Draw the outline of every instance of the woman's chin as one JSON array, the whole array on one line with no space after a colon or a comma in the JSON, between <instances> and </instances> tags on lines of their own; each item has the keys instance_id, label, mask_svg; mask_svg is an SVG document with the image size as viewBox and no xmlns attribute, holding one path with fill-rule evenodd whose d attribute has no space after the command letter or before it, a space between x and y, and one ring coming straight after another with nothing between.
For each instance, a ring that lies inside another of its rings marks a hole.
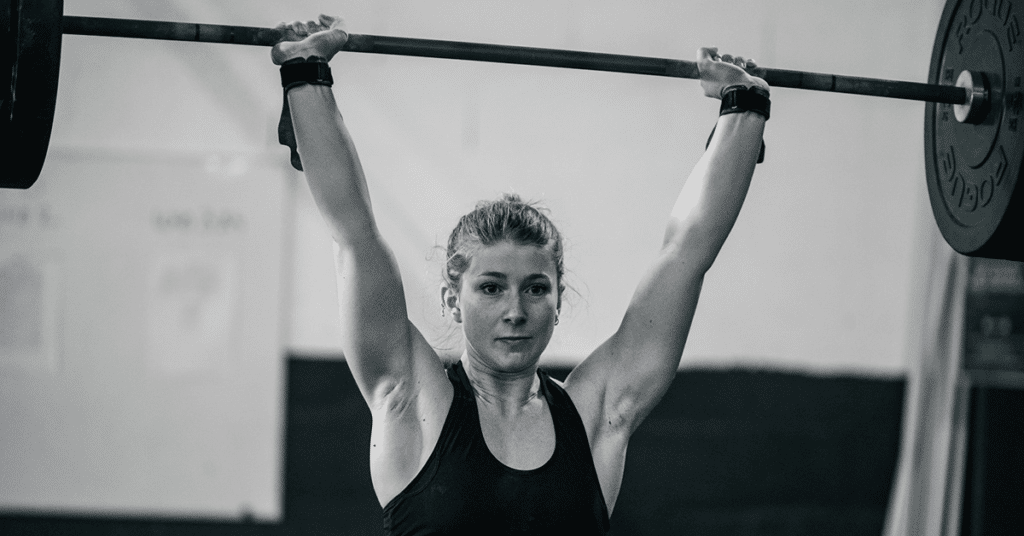
<instances>
[{"instance_id":1,"label":"woman's chin","mask_svg":"<svg viewBox=\"0 0 1024 536\"><path fill-rule=\"evenodd\" d=\"M512 374L528 371L532 371L536 367L540 357L539 353L528 351L509 351L507 350L491 352L490 355L484 356L479 360L485 363L488 367L499 373Z\"/></svg>"}]
</instances>

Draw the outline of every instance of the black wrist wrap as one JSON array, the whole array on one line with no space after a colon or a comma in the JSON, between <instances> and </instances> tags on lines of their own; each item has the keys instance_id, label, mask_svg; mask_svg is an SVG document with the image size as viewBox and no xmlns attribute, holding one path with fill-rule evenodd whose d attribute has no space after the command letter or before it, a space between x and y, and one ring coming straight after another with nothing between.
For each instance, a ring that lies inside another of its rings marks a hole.
<instances>
[{"instance_id":1,"label":"black wrist wrap","mask_svg":"<svg viewBox=\"0 0 1024 536\"><path fill-rule=\"evenodd\" d=\"M329 87L333 85L333 79L329 65L323 58L314 56L304 59L299 58L283 63L280 68L282 86L286 94L291 89L305 84L322 85Z\"/></svg>"},{"instance_id":2,"label":"black wrist wrap","mask_svg":"<svg viewBox=\"0 0 1024 536\"><path fill-rule=\"evenodd\" d=\"M750 111L762 115L767 121L770 117L770 100L768 91L756 86L747 87L739 85L737 86L731 86L723 90L721 102L720 115Z\"/></svg>"}]
</instances>

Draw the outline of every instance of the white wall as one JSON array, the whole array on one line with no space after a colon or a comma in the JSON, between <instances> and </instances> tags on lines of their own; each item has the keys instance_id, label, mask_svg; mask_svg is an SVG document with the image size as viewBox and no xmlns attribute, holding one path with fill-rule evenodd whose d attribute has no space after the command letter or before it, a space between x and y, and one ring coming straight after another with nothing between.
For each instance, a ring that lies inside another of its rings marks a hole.
<instances>
[{"instance_id":1,"label":"white wall","mask_svg":"<svg viewBox=\"0 0 1024 536\"><path fill-rule=\"evenodd\" d=\"M403 264L414 320L432 334L451 332L436 303L439 261L425 262L456 221L476 200L512 190L547 203L568 238L571 282L579 291L548 350L550 358L577 361L615 329L638 277L657 249L666 215L682 180L700 154L717 109L693 81L573 71L401 58L342 55L334 63L337 93L367 169L379 217ZM767 160L760 166L741 218L706 283L683 365L736 363L896 374L905 367L905 327L917 304L910 302L920 233L930 231L923 166L922 103L781 89L773 93L773 117L766 132ZM941 7L938 2L745 2L550 3L410 2L376 3L373 10L351 3L350 31L686 58L705 43L754 57L767 66L924 82ZM297 266L310 301L297 302L291 341L295 351L333 353L338 347L328 248L316 218L305 211L299 248L318 252L317 265Z\"/></svg>"},{"instance_id":2,"label":"white wall","mask_svg":"<svg viewBox=\"0 0 1024 536\"><path fill-rule=\"evenodd\" d=\"M540 68L345 53L334 60L335 89L366 169L380 223L398 254L407 283L412 318L434 340L459 345L436 302L440 265L435 251L457 219L477 201L510 190L547 204L568 238L570 282L578 289L547 353L551 359L577 361L615 328L639 276L656 251L665 217L682 180L699 156L716 113L716 103L703 97L696 81ZM767 161L759 167L743 213L705 285L684 363L755 363L759 365L891 373L904 370L905 327L917 304L909 302L918 234L930 231L923 166L922 103L778 88L766 134ZM903 1L617 2L378 1L374 2L209 3L194 1L131 4L80 0L66 2L68 14L151 18L265 26L326 11L344 14L352 32L562 48L690 59L698 46L711 45L758 59L764 66L924 82L942 3ZM54 145L168 148L195 150L260 149L284 158L284 149L273 146L280 91L266 49L105 39L66 36ZM335 356L339 350L330 244L309 200L299 194L290 350Z\"/></svg>"}]
</instances>

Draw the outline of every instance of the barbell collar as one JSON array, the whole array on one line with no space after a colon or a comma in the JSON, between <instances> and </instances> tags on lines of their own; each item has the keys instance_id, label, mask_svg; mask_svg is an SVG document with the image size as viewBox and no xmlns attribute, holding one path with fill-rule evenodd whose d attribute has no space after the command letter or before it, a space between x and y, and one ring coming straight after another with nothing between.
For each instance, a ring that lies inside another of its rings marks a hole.
<instances>
[{"instance_id":1,"label":"barbell collar","mask_svg":"<svg viewBox=\"0 0 1024 536\"><path fill-rule=\"evenodd\" d=\"M385 36L350 34L348 42L343 47L344 51L543 66L694 79L700 79L696 61L516 46ZM283 39L283 31L273 28L74 16L63 16L63 33L68 34L263 46L272 46ZM779 69L755 68L750 72L764 79L771 86L962 105L968 101L968 90L960 87Z\"/></svg>"},{"instance_id":2,"label":"barbell collar","mask_svg":"<svg viewBox=\"0 0 1024 536\"><path fill-rule=\"evenodd\" d=\"M968 99L963 105L954 105L954 115L958 122L972 124L982 124L986 119L991 107L989 101L991 92L987 78L983 72L974 72L970 70L963 70L957 79L956 86L966 88L968 92Z\"/></svg>"}]
</instances>

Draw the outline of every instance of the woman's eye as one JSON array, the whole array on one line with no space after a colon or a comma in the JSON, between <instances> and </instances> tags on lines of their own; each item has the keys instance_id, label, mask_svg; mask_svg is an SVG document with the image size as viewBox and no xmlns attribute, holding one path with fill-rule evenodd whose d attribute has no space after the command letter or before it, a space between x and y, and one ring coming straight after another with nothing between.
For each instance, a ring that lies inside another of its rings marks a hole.
<instances>
[{"instance_id":1,"label":"woman's eye","mask_svg":"<svg viewBox=\"0 0 1024 536\"><path fill-rule=\"evenodd\" d=\"M536 296L544 295L548 292L548 288L543 285L534 285L529 287L527 291L530 294Z\"/></svg>"},{"instance_id":2,"label":"woman's eye","mask_svg":"<svg viewBox=\"0 0 1024 536\"><path fill-rule=\"evenodd\" d=\"M480 286L480 290L485 294L496 294L500 290L498 286L494 284L485 284Z\"/></svg>"}]
</instances>

